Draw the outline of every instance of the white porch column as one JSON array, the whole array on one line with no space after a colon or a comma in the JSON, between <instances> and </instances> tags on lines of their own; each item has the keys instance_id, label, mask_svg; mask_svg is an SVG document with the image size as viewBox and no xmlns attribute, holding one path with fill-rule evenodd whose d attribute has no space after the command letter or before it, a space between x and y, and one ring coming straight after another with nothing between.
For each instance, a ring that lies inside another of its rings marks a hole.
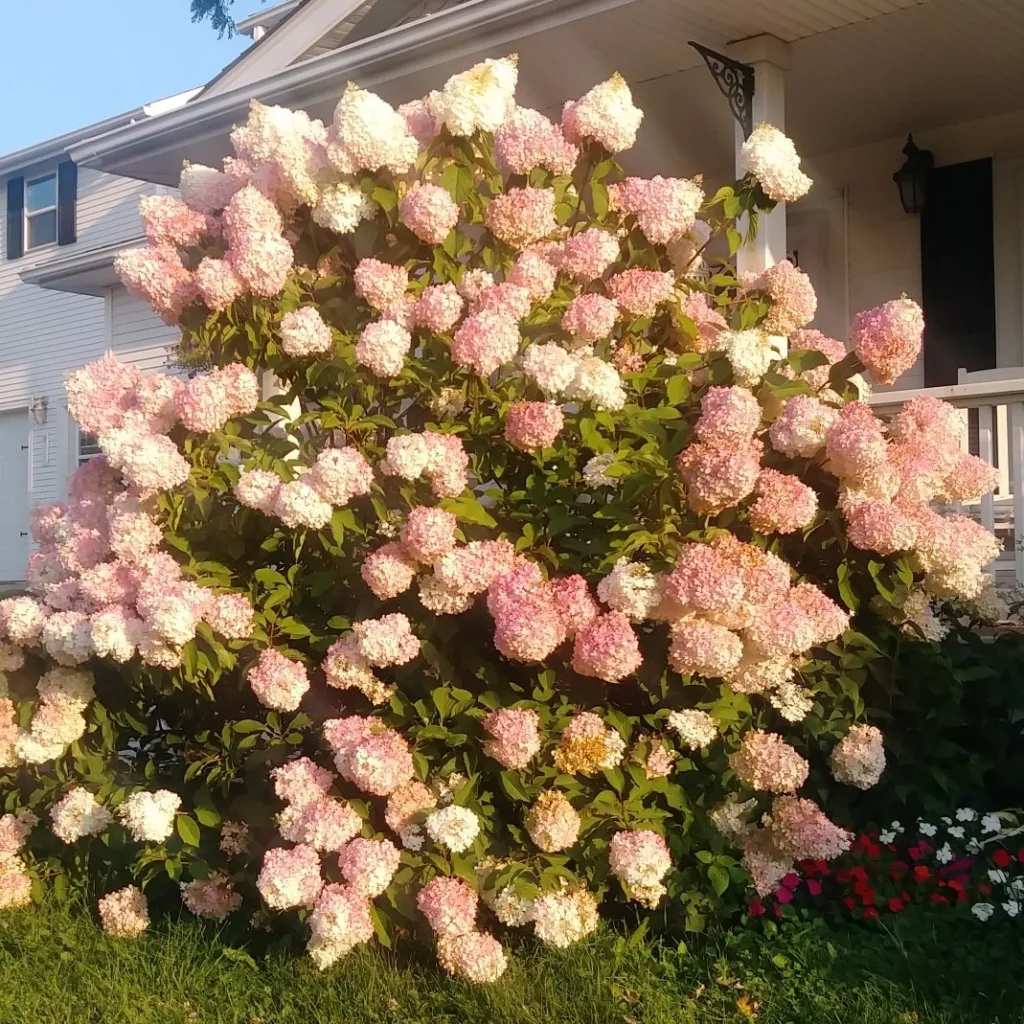
<instances>
[{"instance_id":1,"label":"white porch column","mask_svg":"<svg viewBox=\"0 0 1024 1024\"><path fill-rule=\"evenodd\" d=\"M765 34L737 42L727 48L727 54L734 59L750 65L755 69L755 90L753 100L753 124L768 123L785 132L785 72L791 65L791 49L789 44L771 35ZM742 247L737 254L737 263L739 272L759 272L784 259L787 251L785 203L779 203L771 213L760 217L758 235L753 244ZM737 122L735 130L736 175L740 176L739 155L744 139L742 127Z\"/></svg>"}]
</instances>

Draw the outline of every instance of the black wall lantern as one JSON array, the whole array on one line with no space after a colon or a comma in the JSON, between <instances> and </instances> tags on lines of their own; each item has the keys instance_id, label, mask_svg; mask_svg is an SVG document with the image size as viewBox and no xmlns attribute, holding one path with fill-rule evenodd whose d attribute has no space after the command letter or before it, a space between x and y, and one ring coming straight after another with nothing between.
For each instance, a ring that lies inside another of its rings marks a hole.
<instances>
[{"instance_id":1,"label":"black wall lantern","mask_svg":"<svg viewBox=\"0 0 1024 1024\"><path fill-rule=\"evenodd\" d=\"M892 175L899 189L901 203L906 213L919 214L926 205L929 179L934 165L934 155L929 151L920 149L914 142L912 135L908 135L908 140L902 151L906 158L901 168Z\"/></svg>"}]
</instances>

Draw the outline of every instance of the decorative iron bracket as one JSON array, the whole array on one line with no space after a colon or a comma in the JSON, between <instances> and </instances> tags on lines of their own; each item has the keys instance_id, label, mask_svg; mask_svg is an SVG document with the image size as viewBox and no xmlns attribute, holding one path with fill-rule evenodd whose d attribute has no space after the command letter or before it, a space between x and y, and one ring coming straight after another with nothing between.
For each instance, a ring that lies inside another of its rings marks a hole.
<instances>
[{"instance_id":1,"label":"decorative iron bracket","mask_svg":"<svg viewBox=\"0 0 1024 1024\"><path fill-rule=\"evenodd\" d=\"M731 112L744 131L744 137L749 137L753 130L753 100L755 88L755 70L752 66L742 63L693 41L688 42L703 58L716 84L729 103Z\"/></svg>"}]
</instances>

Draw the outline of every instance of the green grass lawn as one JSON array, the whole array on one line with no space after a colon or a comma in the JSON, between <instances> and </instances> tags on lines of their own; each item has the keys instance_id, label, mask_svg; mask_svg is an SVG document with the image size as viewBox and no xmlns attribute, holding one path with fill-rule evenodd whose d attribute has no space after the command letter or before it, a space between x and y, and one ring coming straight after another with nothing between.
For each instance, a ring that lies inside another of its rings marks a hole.
<instances>
[{"instance_id":1,"label":"green grass lawn","mask_svg":"<svg viewBox=\"0 0 1024 1024\"><path fill-rule=\"evenodd\" d=\"M589 943L565 952L539 949L527 939L516 946L505 979L490 989L474 989L444 977L424 952L392 955L377 949L360 950L321 976L302 958L248 952L229 945L216 929L187 919L163 925L138 942L107 939L84 911L49 905L41 909L0 914L0 1023L5 1024L136 1024L365 1024L675 1024L758 1021L768 1024L948 1024L1007 1024L1024 1021L1024 928L934 917L892 919L892 928L836 930L792 924L770 941L752 930L705 939L688 951L650 942L631 945L606 930Z\"/></svg>"}]
</instances>

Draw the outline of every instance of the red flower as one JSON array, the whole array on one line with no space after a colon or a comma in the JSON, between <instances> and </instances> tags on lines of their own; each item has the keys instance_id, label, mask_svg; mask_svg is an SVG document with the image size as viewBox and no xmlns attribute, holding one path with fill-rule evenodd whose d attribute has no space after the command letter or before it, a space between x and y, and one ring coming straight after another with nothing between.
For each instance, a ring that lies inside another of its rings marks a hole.
<instances>
[{"instance_id":1,"label":"red flower","mask_svg":"<svg viewBox=\"0 0 1024 1024\"><path fill-rule=\"evenodd\" d=\"M962 890L958 892L957 901L958 904L968 902L970 898L969 894L966 890Z\"/></svg>"},{"instance_id":2,"label":"red flower","mask_svg":"<svg viewBox=\"0 0 1024 1024\"><path fill-rule=\"evenodd\" d=\"M938 905L941 904L948 904L948 899L943 895L937 892L932 892L930 896L931 902Z\"/></svg>"},{"instance_id":3,"label":"red flower","mask_svg":"<svg viewBox=\"0 0 1024 1024\"><path fill-rule=\"evenodd\" d=\"M821 883L814 879L808 879L807 884L808 893L814 897L821 895L822 891L822 887Z\"/></svg>"},{"instance_id":4,"label":"red flower","mask_svg":"<svg viewBox=\"0 0 1024 1024\"><path fill-rule=\"evenodd\" d=\"M764 904L760 899L755 899L748 905L748 916L755 918L764 915L766 909Z\"/></svg>"},{"instance_id":5,"label":"red flower","mask_svg":"<svg viewBox=\"0 0 1024 1024\"><path fill-rule=\"evenodd\" d=\"M836 881L841 884L845 884L850 881L852 874L850 869L843 868L838 870L835 875Z\"/></svg>"},{"instance_id":6,"label":"red flower","mask_svg":"<svg viewBox=\"0 0 1024 1024\"><path fill-rule=\"evenodd\" d=\"M850 873L852 877L857 879L862 882L867 882L868 878L866 869L862 865L857 865L852 869Z\"/></svg>"},{"instance_id":7,"label":"red flower","mask_svg":"<svg viewBox=\"0 0 1024 1024\"><path fill-rule=\"evenodd\" d=\"M983 895L988 896L992 894L992 889L989 885L985 884L979 884L978 887L979 890Z\"/></svg>"},{"instance_id":8,"label":"red flower","mask_svg":"<svg viewBox=\"0 0 1024 1024\"><path fill-rule=\"evenodd\" d=\"M918 844L918 848L922 853L926 853L934 851L934 847L924 839L919 839Z\"/></svg>"},{"instance_id":9,"label":"red flower","mask_svg":"<svg viewBox=\"0 0 1024 1024\"><path fill-rule=\"evenodd\" d=\"M891 870L894 875L906 872L910 870L910 866L904 861L900 860L895 860L892 865Z\"/></svg>"},{"instance_id":10,"label":"red flower","mask_svg":"<svg viewBox=\"0 0 1024 1024\"><path fill-rule=\"evenodd\" d=\"M877 894L875 890L870 888L861 894L862 905L867 906L873 905Z\"/></svg>"},{"instance_id":11,"label":"red flower","mask_svg":"<svg viewBox=\"0 0 1024 1024\"><path fill-rule=\"evenodd\" d=\"M931 871L926 865L918 865L913 870L913 875L915 882L922 883L928 880L931 876Z\"/></svg>"},{"instance_id":12,"label":"red flower","mask_svg":"<svg viewBox=\"0 0 1024 1024\"><path fill-rule=\"evenodd\" d=\"M992 855L992 860L998 868L1003 868L1008 867L1012 860L1010 854L1004 848L997 848Z\"/></svg>"},{"instance_id":13,"label":"red flower","mask_svg":"<svg viewBox=\"0 0 1024 1024\"><path fill-rule=\"evenodd\" d=\"M1017 860L1022 863L1024 863L1024 846L1018 850L1017 856Z\"/></svg>"},{"instance_id":14,"label":"red flower","mask_svg":"<svg viewBox=\"0 0 1024 1024\"><path fill-rule=\"evenodd\" d=\"M852 897L848 896L843 899L843 902L847 909L852 911L856 905L856 901Z\"/></svg>"},{"instance_id":15,"label":"red flower","mask_svg":"<svg viewBox=\"0 0 1024 1024\"><path fill-rule=\"evenodd\" d=\"M793 898L793 892L784 886L781 886L775 894L778 903L783 904L789 904Z\"/></svg>"},{"instance_id":16,"label":"red flower","mask_svg":"<svg viewBox=\"0 0 1024 1024\"><path fill-rule=\"evenodd\" d=\"M865 908L863 915L863 920L876 920L879 916L879 912L874 906Z\"/></svg>"},{"instance_id":17,"label":"red flower","mask_svg":"<svg viewBox=\"0 0 1024 1024\"><path fill-rule=\"evenodd\" d=\"M908 854L912 861L916 862L921 859L922 853L918 846L915 845L908 848Z\"/></svg>"},{"instance_id":18,"label":"red flower","mask_svg":"<svg viewBox=\"0 0 1024 1024\"><path fill-rule=\"evenodd\" d=\"M962 879L952 879L940 884L942 884L954 891L958 892L962 892L964 888L964 883Z\"/></svg>"},{"instance_id":19,"label":"red flower","mask_svg":"<svg viewBox=\"0 0 1024 1024\"><path fill-rule=\"evenodd\" d=\"M911 902L911 896L908 892L904 891L901 893L901 897L905 904Z\"/></svg>"},{"instance_id":20,"label":"red flower","mask_svg":"<svg viewBox=\"0 0 1024 1024\"><path fill-rule=\"evenodd\" d=\"M799 885L800 881L799 876L792 872L790 872L782 878L781 883L786 889L795 890Z\"/></svg>"},{"instance_id":21,"label":"red flower","mask_svg":"<svg viewBox=\"0 0 1024 1024\"><path fill-rule=\"evenodd\" d=\"M891 897L888 901L888 909L894 913L901 913L904 909L904 905L900 899L896 897Z\"/></svg>"}]
</instances>

